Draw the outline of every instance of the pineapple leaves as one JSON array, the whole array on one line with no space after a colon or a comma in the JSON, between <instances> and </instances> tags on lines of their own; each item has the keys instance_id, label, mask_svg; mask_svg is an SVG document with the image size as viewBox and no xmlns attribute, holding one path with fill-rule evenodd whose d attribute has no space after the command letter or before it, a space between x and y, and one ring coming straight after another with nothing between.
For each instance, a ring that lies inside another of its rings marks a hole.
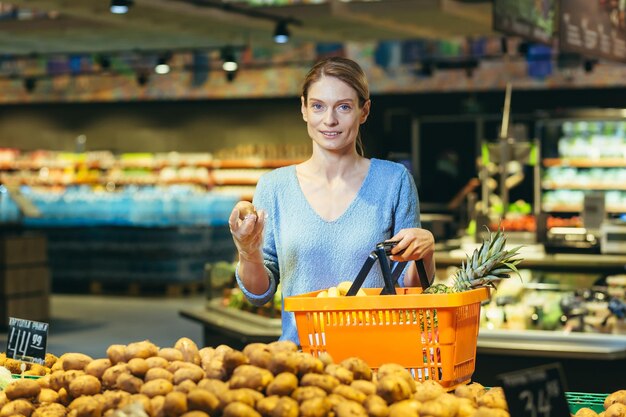
<instances>
[{"instance_id":1,"label":"pineapple leaves","mask_svg":"<svg viewBox=\"0 0 626 417\"><path fill-rule=\"evenodd\" d=\"M505 249L506 243L506 236L500 227L496 232L490 232L487 227L488 233L480 248L474 250L471 256L466 254L465 260L461 262L461 266L456 272L453 278L453 284L449 287L443 284L437 284L426 289L423 293L438 294L456 292L461 292L480 287L496 288L495 281L503 279L510 278L511 273L515 273L521 278L517 265L523 260L516 257L523 246L518 246L508 250Z\"/></svg>"}]
</instances>

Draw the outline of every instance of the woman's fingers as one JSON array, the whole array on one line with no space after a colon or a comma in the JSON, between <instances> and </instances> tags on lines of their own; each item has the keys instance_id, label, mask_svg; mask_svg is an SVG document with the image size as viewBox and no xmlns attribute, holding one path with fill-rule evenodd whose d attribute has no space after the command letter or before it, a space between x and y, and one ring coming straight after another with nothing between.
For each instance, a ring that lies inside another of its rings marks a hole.
<instances>
[{"instance_id":1,"label":"woman's fingers","mask_svg":"<svg viewBox=\"0 0 626 417\"><path fill-rule=\"evenodd\" d=\"M228 220L229 226L230 231L233 236L238 236L247 235L251 233L255 228L257 221L257 214L253 213L247 214L242 220L239 218L240 214L239 210L236 207L231 213Z\"/></svg>"},{"instance_id":2,"label":"woman's fingers","mask_svg":"<svg viewBox=\"0 0 626 417\"><path fill-rule=\"evenodd\" d=\"M411 229L404 229L390 239L400 241L393 249L391 259L395 261L403 261L421 259L434 247L434 239L431 233L424 229L415 228Z\"/></svg>"},{"instance_id":3,"label":"woman's fingers","mask_svg":"<svg viewBox=\"0 0 626 417\"><path fill-rule=\"evenodd\" d=\"M257 222L257 215L253 213L250 213L245 216L243 220L238 220L239 222L237 228L238 232L243 235L249 235L255 230L255 226Z\"/></svg>"},{"instance_id":4,"label":"woman's fingers","mask_svg":"<svg viewBox=\"0 0 626 417\"><path fill-rule=\"evenodd\" d=\"M238 228L239 210L235 207L231 212L231 213L228 220L229 225L229 229L231 233L232 234L237 233L236 232Z\"/></svg>"},{"instance_id":5,"label":"woman's fingers","mask_svg":"<svg viewBox=\"0 0 626 417\"><path fill-rule=\"evenodd\" d=\"M254 227L254 234L262 234L264 227L267 214L264 210L259 210L257 213L257 218Z\"/></svg>"}]
</instances>

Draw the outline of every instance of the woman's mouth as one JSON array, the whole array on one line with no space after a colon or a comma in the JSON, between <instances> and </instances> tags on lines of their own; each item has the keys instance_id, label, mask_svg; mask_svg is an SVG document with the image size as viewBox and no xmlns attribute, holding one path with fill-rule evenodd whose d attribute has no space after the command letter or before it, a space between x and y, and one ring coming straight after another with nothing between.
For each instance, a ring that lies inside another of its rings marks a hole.
<instances>
[{"instance_id":1,"label":"woman's mouth","mask_svg":"<svg viewBox=\"0 0 626 417\"><path fill-rule=\"evenodd\" d=\"M321 132L324 136L329 138L333 138L339 135L342 132L332 131L321 131Z\"/></svg>"}]
</instances>

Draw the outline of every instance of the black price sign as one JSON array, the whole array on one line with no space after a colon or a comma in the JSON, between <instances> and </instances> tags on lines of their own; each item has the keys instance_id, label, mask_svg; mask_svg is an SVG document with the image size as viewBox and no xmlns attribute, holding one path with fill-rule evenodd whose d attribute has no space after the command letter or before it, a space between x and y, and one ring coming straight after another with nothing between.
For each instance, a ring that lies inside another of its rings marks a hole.
<instances>
[{"instance_id":1,"label":"black price sign","mask_svg":"<svg viewBox=\"0 0 626 417\"><path fill-rule=\"evenodd\" d=\"M570 412L565 393L562 370L559 364L552 364L499 375L497 377L501 382L508 405L511 417L570 417Z\"/></svg>"},{"instance_id":2,"label":"black price sign","mask_svg":"<svg viewBox=\"0 0 626 417\"><path fill-rule=\"evenodd\" d=\"M44 364L45 360L48 330L48 323L34 321L9 317L9 323L8 336L7 357L26 362Z\"/></svg>"},{"instance_id":3,"label":"black price sign","mask_svg":"<svg viewBox=\"0 0 626 417\"><path fill-rule=\"evenodd\" d=\"M573 52L588 56L593 56L622 62L626 62L626 3L614 1L562 0L560 4L559 47L562 51Z\"/></svg>"}]
</instances>

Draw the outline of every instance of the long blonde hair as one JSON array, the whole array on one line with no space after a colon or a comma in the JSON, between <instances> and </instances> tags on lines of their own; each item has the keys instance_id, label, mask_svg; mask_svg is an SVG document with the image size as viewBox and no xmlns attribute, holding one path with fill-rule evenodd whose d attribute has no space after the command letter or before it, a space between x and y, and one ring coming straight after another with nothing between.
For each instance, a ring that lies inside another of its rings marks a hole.
<instances>
[{"instance_id":1,"label":"long blonde hair","mask_svg":"<svg viewBox=\"0 0 626 417\"><path fill-rule=\"evenodd\" d=\"M308 91L311 85L319 80L324 76L330 76L335 77L352 87L357 93L359 109L363 107L370 98L369 85L365 74L362 68L354 61L347 58L334 56L318 61L310 70L303 81L302 88L302 96L305 102L308 102ZM356 139L357 152L364 157L364 149L361 137L360 130Z\"/></svg>"}]
</instances>

